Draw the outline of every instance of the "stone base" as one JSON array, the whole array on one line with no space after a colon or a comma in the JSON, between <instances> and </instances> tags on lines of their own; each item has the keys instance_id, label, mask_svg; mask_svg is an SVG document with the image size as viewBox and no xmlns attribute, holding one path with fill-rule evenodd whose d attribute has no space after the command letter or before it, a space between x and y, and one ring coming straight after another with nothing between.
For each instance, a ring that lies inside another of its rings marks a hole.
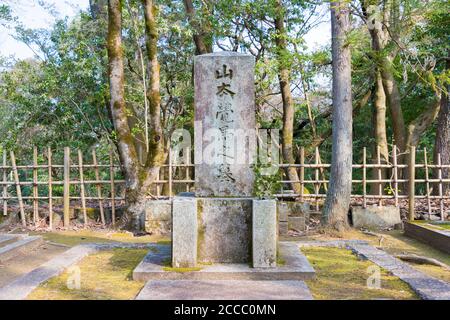
<instances>
[{"instance_id":1,"label":"stone base","mask_svg":"<svg viewBox=\"0 0 450 320\"><path fill-rule=\"evenodd\" d=\"M171 254L171 250L170 246L163 246L159 248L158 252L150 251L133 271L133 279L137 281L162 280L257 280L301 280L310 279L315 277L315 271L301 252L297 244L292 242L279 242L278 246L279 254L279 260L282 264L274 268L253 268L248 264L221 264L199 265L199 270L189 269L174 269L167 266L167 262L170 261Z\"/></svg>"},{"instance_id":2,"label":"stone base","mask_svg":"<svg viewBox=\"0 0 450 320\"><path fill-rule=\"evenodd\" d=\"M240 198L196 198L198 203L198 211L197 216L198 222L198 263L248 263L251 259L252 221L252 199Z\"/></svg>"},{"instance_id":3,"label":"stone base","mask_svg":"<svg viewBox=\"0 0 450 320\"><path fill-rule=\"evenodd\" d=\"M172 222L172 216L171 218L172 210L172 200L150 200L146 202L146 207L144 215L144 221L145 231L152 234L168 234L171 232Z\"/></svg>"},{"instance_id":4,"label":"stone base","mask_svg":"<svg viewBox=\"0 0 450 320\"><path fill-rule=\"evenodd\" d=\"M370 206L365 208L357 206L352 208L352 214L353 226L356 228L366 227L367 228L383 228L392 227L397 224L402 222L401 220L399 207L391 206Z\"/></svg>"},{"instance_id":5,"label":"stone base","mask_svg":"<svg viewBox=\"0 0 450 320\"><path fill-rule=\"evenodd\" d=\"M226 281L220 280L166 280L162 281L154 280L147 283L135 299L138 300L312 300L311 292L303 281L262 281L230 280Z\"/></svg>"}]
</instances>

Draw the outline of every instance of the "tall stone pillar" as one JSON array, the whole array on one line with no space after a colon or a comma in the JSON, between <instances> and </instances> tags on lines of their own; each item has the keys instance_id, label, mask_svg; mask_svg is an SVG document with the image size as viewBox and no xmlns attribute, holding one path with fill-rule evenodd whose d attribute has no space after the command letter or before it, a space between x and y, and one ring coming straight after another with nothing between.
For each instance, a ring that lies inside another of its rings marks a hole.
<instances>
[{"instance_id":1,"label":"tall stone pillar","mask_svg":"<svg viewBox=\"0 0 450 320\"><path fill-rule=\"evenodd\" d=\"M223 196L252 197L254 177L253 171L250 165L253 161L256 149L255 123L254 80L254 70L255 64L253 56L232 52L221 52L197 56L194 61L195 91L195 182L196 196L202 197Z\"/></svg>"}]
</instances>

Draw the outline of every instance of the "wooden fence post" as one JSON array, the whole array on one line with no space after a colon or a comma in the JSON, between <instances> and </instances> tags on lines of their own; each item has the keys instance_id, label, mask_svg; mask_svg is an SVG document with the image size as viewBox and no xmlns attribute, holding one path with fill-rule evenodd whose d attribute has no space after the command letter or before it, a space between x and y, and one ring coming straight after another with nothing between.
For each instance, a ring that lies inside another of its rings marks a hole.
<instances>
[{"instance_id":1,"label":"wooden fence post","mask_svg":"<svg viewBox=\"0 0 450 320\"><path fill-rule=\"evenodd\" d=\"M408 200L409 204L408 219L410 221L414 221L415 215L415 155L416 151L414 146L410 146L409 159L409 174L408 187L409 185L408 192Z\"/></svg>"},{"instance_id":2,"label":"wooden fence post","mask_svg":"<svg viewBox=\"0 0 450 320\"><path fill-rule=\"evenodd\" d=\"M86 227L88 222L87 219L86 201L85 196L84 176L83 167L83 156L81 150L78 150L78 157L79 175L80 189L80 193L82 208L83 213L84 225Z\"/></svg>"},{"instance_id":3,"label":"wooden fence post","mask_svg":"<svg viewBox=\"0 0 450 320\"><path fill-rule=\"evenodd\" d=\"M367 206L367 201L366 197L367 193L366 174L367 169L366 168L366 156L367 158L366 151L366 147L364 147L363 150L363 208L366 208Z\"/></svg>"},{"instance_id":4,"label":"wooden fence post","mask_svg":"<svg viewBox=\"0 0 450 320\"><path fill-rule=\"evenodd\" d=\"M48 164L48 198L49 218L49 228L52 229L53 227L53 205L52 184L52 152L50 147L49 146L47 150Z\"/></svg>"},{"instance_id":5,"label":"wooden fence post","mask_svg":"<svg viewBox=\"0 0 450 320\"><path fill-rule=\"evenodd\" d=\"M427 154L427 150L428 149L424 148L424 159L425 171L426 191L427 208L428 212L428 219L431 219L431 207L430 194L431 192L429 180L429 172Z\"/></svg>"},{"instance_id":6,"label":"wooden fence post","mask_svg":"<svg viewBox=\"0 0 450 320\"><path fill-rule=\"evenodd\" d=\"M109 154L110 162L110 178L111 198L111 219L112 225L114 228L115 224L115 175L115 170L114 166L113 151L111 147Z\"/></svg>"},{"instance_id":7,"label":"wooden fence post","mask_svg":"<svg viewBox=\"0 0 450 320\"><path fill-rule=\"evenodd\" d=\"M94 162L95 177L97 182L96 186L99 205L100 214L102 225L105 226L106 222L105 223L105 218L103 204L101 186L102 185L98 183L100 180L100 175L99 170L96 153L95 149L94 148L92 152L93 164Z\"/></svg>"},{"instance_id":8,"label":"wooden fence post","mask_svg":"<svg viewBox=\"0 0 450 320\"><path fill-rule=\"evenodd\" d=\"M39 207L38 198L38 171L37 167L38 163L37 161L38 155L38 151L36 145L33 149L33 221L36 226L36 224L39 218L38 213L38 205Z\"/></svg>"},{"instance_id":9,"label":"wooden fence post","mask_svg":"<svg viewBox=\"0 0 450 320\"><path fill-rule=\"evenodd\" d=\"M305 160L305 151L303 145L300 149L300 189L301 187L300 194L300 201L303 202L304 200L304 188L305 170L305 166L304 168Z\"/></svg>"},{"instance_id":10,"label":"wooden fence post","mask_svg":"<svg viewBox=\"0 0 450 320\"><path fill-rule=\"evenodd\" d=\"M7 214L7 199L6 201L7 193L7 183L6 185L7 179L7 173L6 169L7 159L7 154L5 149L3 152L3 194L3 215L6 216Z\"/></svg>"},{"instance_id":11,"label":"wooden fence post","mask_svg":"<svg viewBox=\"0 0 450 320\"><path fill-rule=\"evenodd\" d=\"M69 227L70 219L70 148L65 146L64 151L64 171L63 204L63 211L64 223L64 227Z\"/></svg>"},{"instance_id":12,"label":"wooden fence post","mask_svg":"<svg viewBox=\"0 0 450 320\"><path fill-rule=\"evenodd\" d=\"M393 162L394 180L394 193L395 205L397 208L399 204L398 197L398 176L397 157L397 147L395 144L393 147Z\"/></svg>"},{"instance_id":13,"label":"wooden fence post","mask_svg":"<svg viewBox=\"0 0 450 320\"><path fill-rule=\"evenodd\" d=\"M13 168L14 180L15 180L17 196L19 204L20 214L22 225L24 227L26 227L26 221L22 196L21 190L19 177L17 168L16 163L15 155L13 151L10 152L12 166Z\"/></svg>"},{"instance_id":14,"label":"wooden fence post","mask_svg":"<svg viewBox=\"0 0 450 320\"><path fill-rule=\"evenodd\" d=\"M442 165L441 154L439 153L437 153L438 176L439 182L438 190L439 194L440 212L441 221L443 221L445 220L444 215L445 215L444 206L443 191L442 172Z\"/></svg>"},{"instance_id":15,"label":"wooden fence post","mask_svg":"<svg viewBox=\"0 0 450 320\"><path fill-rule=\"evenodd\" d=\"M172 161L172 150L173 149L169 148L168 161L168 168L169 172L168 174L169 194L169 198L173 197L172 196Z\"/></svg>"}]
</instances>

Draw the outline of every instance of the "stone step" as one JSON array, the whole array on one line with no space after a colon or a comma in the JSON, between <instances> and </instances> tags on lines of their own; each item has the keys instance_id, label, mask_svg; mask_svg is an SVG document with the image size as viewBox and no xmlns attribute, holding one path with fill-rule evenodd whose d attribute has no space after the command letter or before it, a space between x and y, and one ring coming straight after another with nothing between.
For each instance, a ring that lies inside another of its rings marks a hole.
<instances>
[{"instance_id":1,"label":"stone step","mask_svg":"<svg viewBox=\"0 0 450 320\"><path fill-rule=\"evenodd\" d=\"M281 281L265 281L243 280L152 280L147 283L135 299L138 300L313 300L312 296L306 284L302 281L293 280ZM219 312L219 310L208 310L211 312Z\"/></svg>"},{"instance_id":2,"label":"stone step","mask_svg":"<svg viewBox=\"0 0 450 320\"><path fill-rule=\"evenodd\" d=\"M16 241L19 236L19 235L4 234L0 234L0 247L1 247L11 242Z\"/></svg>"},{"instance_id":3,"label":"stone step","mask_svg":"<svg viewBox=\"0 0 450 320\"><path fill-rule=\"evenodd\" d=\"M43 243L43 240L41 236L36 236L20 235L16 241L12 242L0 247L0 262L3 262L12 258L20 254L26 250L31 250L37 247Z\"/></svg>"},{"instance_id":4,"label":"stone step","mask_svg":"<svg viewBox=\"0 0 450 320\"><path fill-rule=\"evenodd\" d=\"M166 246L158 249L158 252L150 251L133 272L133 279L137 281L163 280L303 280L310 279L315 277L315 272L304 255L300 251L298 244L287 241L283 241L278 244L279 250L279 259L282 264L272 268L253 268L246 264L223 264L199 265L199 269L175 269L167 267L167 261L170 261L171 253L170 246Z\"/></svg>"}]
</instances>

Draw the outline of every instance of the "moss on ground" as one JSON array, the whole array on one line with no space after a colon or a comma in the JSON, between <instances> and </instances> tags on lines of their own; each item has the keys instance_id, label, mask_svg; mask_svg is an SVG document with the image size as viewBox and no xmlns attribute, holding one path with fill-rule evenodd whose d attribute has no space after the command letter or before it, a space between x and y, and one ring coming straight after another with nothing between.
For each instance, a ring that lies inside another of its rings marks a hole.
<instances>
[{"instance_id":1,"label":"moss on ground","mask_svg":"<svg viewBox=\"0 0 450 320\"><path fill-rule=\"evenodd\" d=\"M86 243L107 243L112 242L135 243L145 243L156 242L160 244L170 243L168 236L152 235L148 235L135 237L134 235L128 232L120 232L108 230L103 231L81 230L76 231L60 231L39 233L35 232L30 234L37 235L42 235L45 240L70 246Z\"/></svg>"},{"instance_id":2,"label":"moss on ground","mask_svg":"<svg viewBox=\"0 0 450 320\"><path fill-rule=\"evenodd\" d=\"M372 273L368 268L375 265L369 261L365 261L359 260L350 250L335 248L313 247L311 248L302 248L302 252L306 255L308 259L316 271L316 279L306 281L311 291L314 298L319 300L328 299L338 300L347 299L365 300L378 299L416 299L418 298L408 285L396 277L388 274L385 270L381 269L381 289L370 289L367 285L367 279Z\"/></svg>"},{"instance_id":3,"label":"moss on ground","mask_svg":"<svg viewBox=\"0 0 450 320\"><path fill-rule=\"evenodd\" d=\"M365 240L374 246L382 249L391 255L404 254L414 254L436 259L450 266L450 255L417 240L405 236L401 230L383 231L377 231L376 233L383 236L380 247L379 237L370 236L354 229L351 229L344 233L340 239L354 239ZM422 265L407 262L410 266L431 276L441 279L450 283L450 271L438 266ZM302 240L333 240L338 239L327 235L320 234L302 238Z\"/></svg>"},{"instance_id":4,"label":"moss on ground","mask_svg":"<svg viewBox=\"0 0 450 320\"><path fill-rule=\"evenodd\" d=\"M123 300L134 299L145 283L132 280L132 272L149 250L143 249L113 249L96 253L85 258L77 265L80 269L81 284L80 289L69 289L67 285L67 281L70 275L67 271L62 274L47 281L42 284L29 295L27 299L36 300Z\"/></svg>"},{"instance_id":5,"label":"moss on ground","mask_svg":"<svg viewBox=\"0 0 450 320\"><path fill-rule=\"evenodd\" d=\"M202 270L202 268L200 267L188 267L184 268L180 267L179 268L171 267L163 267L163 271L170 272L175 272L182 273L189 272L193 272Z\"/></svg>"}]
</instances>

